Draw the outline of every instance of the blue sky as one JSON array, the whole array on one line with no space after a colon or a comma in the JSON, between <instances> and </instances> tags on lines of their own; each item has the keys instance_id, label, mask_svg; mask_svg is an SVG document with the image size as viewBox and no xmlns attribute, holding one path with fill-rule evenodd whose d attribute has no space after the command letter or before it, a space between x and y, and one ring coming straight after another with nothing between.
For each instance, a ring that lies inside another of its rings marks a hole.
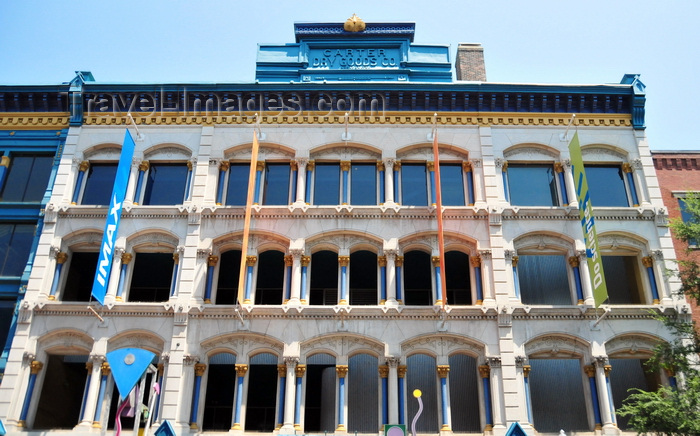
<instances>
[{"instance_id":1,"label":"blue sky","mask_svg":"<svg viewBox=\"0 0 700 436\"><path fill-rule=\"evenodd\" d=\"M700 70L700 25L700 2L695 0L652 2L602 0L456 1L307 1L288 2L260 0L255 2L142 0L96 1L73 0L69 2L4 0L0 4L0 84L53 84L70 80L76 70L91 70L98 82L176 83L209 82L252 82L257 44L294 42L293 23L306 21L343 22L354 12L366 21L411 21L416 23L416 42L450 44L453 52L459 42L479 42L484 46L488 81L534 83L619 83L624 73L639 73L647 88L647 134L653 150L700 149L692 129L697 121L700 88L689 83L691 72Z\"/></svg>"}]
</instances>

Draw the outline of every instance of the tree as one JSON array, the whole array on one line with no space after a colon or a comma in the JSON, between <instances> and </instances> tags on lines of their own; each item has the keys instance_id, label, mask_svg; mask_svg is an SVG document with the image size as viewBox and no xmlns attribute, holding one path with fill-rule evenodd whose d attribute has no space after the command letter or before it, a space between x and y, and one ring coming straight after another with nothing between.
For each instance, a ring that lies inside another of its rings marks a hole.
<instances>
[{"instance_id":1,"label":"tree","mask_svg":"<svg viewBox=\"0 0 700 436\"><path fill-rule=\"evenodd\" d=\"M664 386L655 391L649 392L637 389L625 400L623 407L618 410L619 415L630 417L629 426L640 434L693 435L700 435L700 370L698 366L698 357L700 353L700 336L694 322L685 314L671 316L655 315L674 335L674 339L669 342L660 343L655 349L653 357L647 362L651 370L665 370L680 376L676 387ZM691 193L685 199L686 220L678 219L671 220L670 227L674 236L690 246L700 241L700 193ZM700 306L700 257L688 247L684 257L678 261L678 273L681 283L679 293Z\"/></svg>"}]
</instances>

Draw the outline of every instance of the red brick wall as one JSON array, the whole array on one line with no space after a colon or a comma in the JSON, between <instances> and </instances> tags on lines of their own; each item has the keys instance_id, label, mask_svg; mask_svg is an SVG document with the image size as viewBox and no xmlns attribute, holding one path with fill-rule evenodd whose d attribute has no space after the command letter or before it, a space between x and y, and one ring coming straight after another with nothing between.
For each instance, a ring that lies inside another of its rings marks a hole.
<instances>
[{"instance_id":1,"label":"red brick wall","mask_svg":"<svg viewBox=\"0 0 700 436\"><path fill-rule=\"evenodd\" d=\"M677 197L674 197L673 192L700 191L700 152L689 152L685 153L679 152L666 153L660 152L651 152L664 203L667 207L670 218L682 218ZM678 260L690 259L700 262L700 250L695 250L689 255L686 251L686 244L674 238L673 242ZM693 318L700 327L700 308L693 304Z\"/></svg>"}]
</instances>

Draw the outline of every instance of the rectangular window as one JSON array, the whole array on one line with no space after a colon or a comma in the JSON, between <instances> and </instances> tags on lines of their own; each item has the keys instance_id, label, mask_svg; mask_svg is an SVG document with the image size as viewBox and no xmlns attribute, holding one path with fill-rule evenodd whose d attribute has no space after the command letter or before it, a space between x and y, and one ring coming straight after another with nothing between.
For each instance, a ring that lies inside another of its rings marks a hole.
<instances>
[{"instance_id":1,"label":"rectangular window","mask_svg":"<svg viewBox=\"0 0 700 436\"><path fill-rule=\"evenodd\" d=\"M402 164L401 169L401 187L402 199L401 204L408 206L412 205L419 206L428 206L427 181L427 171L425 163L417 163L415 164Z\"/></svg>"},{"instance_id":2,"label":"rectangular window","mask_svg":"<svg viewBox=\"0 0 700 436\"><path fill-rule=\"evenodd\" d=\"M10 329L14 313L15 301L13 300L0 300L0 344L5 345L5 341L8 340L8 336Z\"/></svg>"},{"instance_id":3,"label":"rectangular window","mask_svg":"<svg viewBox=\"0 0 700 436\"><path fill-rule=\"evenodd\" d=\"M376 163L352 163L351 168L350 180L351 188L351 199L350 204L355 205L377 205L377 178Z\"/></svg>"},{"instance_id":4,"label":"rectangular window","mask_svg":"<svg viewBox=\"0 0 700 436\"><path fill-rule=\"evenodd\" d=\"M225 203L226 205L243 206L246 204L250 168L250 164L240 163L232 163L229 168L228 182Z\"/></svg>"},{"instance_id":5,"label":"rectangular window","mask_svg":"<svg viewBox=\"0 0 700 436\"><path fill-rule=\"evenodd\" d=\"M98 163L90 165L88 172L82 197L81 205L109 205L111 200L110 197L113 189L117 167L117 163Z\"/></svg>"},{"instance_id":6,"label":"rectangular window","mask_svg":"<svg viewBox=\"0 0 700 436\"><path fill-rule=\"evenodd\" d=\"M268 163L265 167L265 176L263 198L263 205L289 205L290 175L290 167L289 163Z\"/></svg>"},{"instance_id":7,"label":"rectangular window","mask_svg":"<svg viewBox=\"0 0 700 436\"><path fill-rule=\"evenodd\" d=\"M90 301L92 288L98 261L99 253L95 252L74 252L71 256L70 265L62 297L62 301Z\"/></svg>"},{"instance_id":8,"label":"rectangular window","mask_svg":"<svg viewBox=\"0 0 700 436\"><path fill-rule=\"evenodd\" d=\"M53 156L47 155L34 156L28 155L13 155L11 161L5 184L0 200L4 202L41 202L46 191L53 163Z\"/></svg>"},{"instance_id":9,"label":"rectangular window","mask_svg":"<svg viewBox=\"0 0 700 436\"><path fill-rule=\"evenodd\" d=\"M566 305L571 305L572 301L565 256L561 255L520 255L517 267L522 303L527 304Z\"/></svg>"},{"instance_id":10,"label":"rectangular window","mask_svg":"<svg viewBox=\"0 0 700 436\"><path fill-rule=\"evenodd\" d=\"M167 301L169 296L174 265L172 253L136 253L134 261L134 267L131 282L129 297L129 302L160 302Z\"/></svg>"},{"instance_id":11,"label":"rectangular window","mask_svg":"<svg viewBox=\"0 0 700 436\"><path fill-rule=\"evenodd\" d=\"M533 420L537 430L541 432L556 433L562 428L570 429L572 433L579 431L590 431L584 387L581 376L582 370L580 361L576 359L530 359L531 370L529 374L530 394Z\"/></svg>"},{"instance_id":12,"label":"rectangular window","mask_svg":"<svg viewBox=\"0 0 700 436\"><path fill-rule=\"evenodd\" d=\"M636 256L619 256L603 255L602 261L609 298L609 304L643 304L642 288L638 264L638 260Z\"/></svg>"},{"instance_id":13,"label":"rectangular window","mask_svg":"<svg viewBox=\"0 0 700 436\"><path fill-rule=\"evenodd\" d=\"M35 231L35 224L0 224L0 276L18 277L21 276L27 263Z\"/></svg>"},{"instance_id":14,"label":"rectangular window","mask_svg":"<svg viewBox=\"0 0 700 436\"><path fill-rule=\"evenodd\" d=\"M442 204L445 206L465 206L464 183L464 178L461 164L440 164L441 194Z\"/></svg>"},{"instance_id":15,"label":"rectangular window","mask_svg":"<svg viewBox=\"0 0 700 436\"><path fill-rule=\"evenodd\" d=\"M151 163L148 173L148 178L143 200L143 205L173 205L182 204L186 186L188 168L185 163Z\"/></svg>"},{"instance_id":16,"label":"rectangular window","mask_svg":"<svg viewBox=\"0 0 700 436\"><path fill-rule=\"evenodd\" d=\"M552 165L542 164L509 164L507 170L508 186L511 204L519 206L559 206L555 173Z\"/></svg>"},{"instance_id":17,"label":"rectangular window","mask_svg":"<svg viewBox=\"0 0 700 436\"><path fill-rule=\"evenodd\" d=\"M688 209L685 201L683 198L679 198L678 200L681 213L681 218L684 223L693 222L693 217ZM687 242L690 247L697 247L699 241L692 239Z\"/></svg>"},{"instance_id":18,"label":"rectangular window","mask_svg":"<svg viewBox=\"0 0 700 436\"><path fill-rule=\"evenodd\" d=\"M626 207L630 206L623 172L621 166L617 165L586 165L585 169L589 190L590 197L593 207Z\"/></svg>"},{"instance_id":19,"label":"rectangular window","mask_svg":"<svg viewBox=\"0 0 700 436\"><path fill-rule=\"evenodd\" d=\"M340 165L337 163L317 163L315 167L314 182L314 204L319 205L336 205L340 204Z\"/></svg>"}]
</instances>

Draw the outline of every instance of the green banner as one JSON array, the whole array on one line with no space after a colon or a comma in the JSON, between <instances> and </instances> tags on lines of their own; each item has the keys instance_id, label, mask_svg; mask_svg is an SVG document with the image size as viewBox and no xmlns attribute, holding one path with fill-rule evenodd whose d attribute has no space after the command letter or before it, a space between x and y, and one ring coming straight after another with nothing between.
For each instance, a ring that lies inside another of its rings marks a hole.
<instances>
[{"instance_id":1,"label":"green banner","mask_svg":"<svg viewBox=\"0 0 700 436\"><path fill-rule=\"evenodd\" d=\"M596 308L598 307L608 299L608 294L598 242L592 203L589 194L589 192L577 131L573 137L569 145L569 149L573 176L576 190L580 216L586 250L587 260Z\"/></svg>"}]
</instances>

